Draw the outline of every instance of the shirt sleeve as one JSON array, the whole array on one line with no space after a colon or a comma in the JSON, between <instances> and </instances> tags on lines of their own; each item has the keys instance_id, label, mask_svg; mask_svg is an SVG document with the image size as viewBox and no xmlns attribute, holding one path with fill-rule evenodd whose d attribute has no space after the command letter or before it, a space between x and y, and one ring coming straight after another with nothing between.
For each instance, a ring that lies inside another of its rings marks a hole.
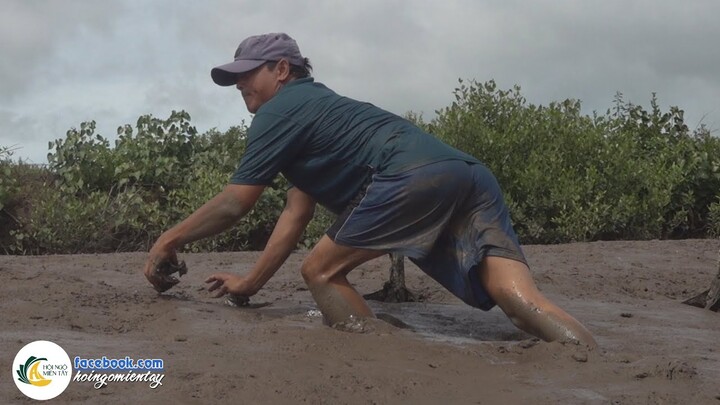
<instances>
[{"instance_id":1,"label":"shirt sleeve","mask_svg":"<svg viewBox=\"0 0 720 405\"><path fill-rule=\"evenodd\" d=\"M237 169L230 180L230 184L261 185L270 185L277 174L292 162L297 155L303 143L301 139L302 132L301 125L287 117L272 113L262 113L255 116L248 131L248 137L245 152Z\"/></svg>"}]
</instances>

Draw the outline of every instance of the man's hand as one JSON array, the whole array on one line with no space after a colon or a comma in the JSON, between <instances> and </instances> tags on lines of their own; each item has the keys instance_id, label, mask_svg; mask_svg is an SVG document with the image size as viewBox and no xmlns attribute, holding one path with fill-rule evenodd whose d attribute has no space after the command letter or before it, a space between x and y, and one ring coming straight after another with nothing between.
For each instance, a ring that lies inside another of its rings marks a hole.
<instances>
[{"instance_id":1,"label":"man's hand","mask_svg":"<svg viewBox=\"0 0 720 405\"><path fill-rule=\"evenodd\" d=\"M257 293L257 290L253 288L253 287L246 277L241 276L229 273L216 273L207 278L205 283L213 283L208 287L208 291L212 293L211 296L218 299L226 294L247 298Z\"/></svg>"},{"instance_id":2,"label":"man's hand","mask_svg":"<svg viewBox=\"0 0 720 405\"><path fill-rule=\"evenodd\" d=\"M182 275L188 272L184 262L178 262L177 255L174 249L164 247L156 243L150 251L149 256L144 268L144 274L148 280L158 292L162 292L166 291L175 285L179 283L179 280L171 274L177 272Z\"/></svg>"},{"instance_id":3,"label":"man's hand","mask_svg":"<svg viewBox=\"0 0 720 405\"><path fill-rule=\"evenodd\" d=\"M175 249L203 238L217 234L229 228L245 215L252 209L265 187L261 185L236 185L232 184L227 186L218 194L183 221L161 235L152 248L143 271L145 276L158 292L163 292L175 285L180 281L171 274L178 271L182 275L186 268L177 259Z\"/></svg>"}]
</instances>

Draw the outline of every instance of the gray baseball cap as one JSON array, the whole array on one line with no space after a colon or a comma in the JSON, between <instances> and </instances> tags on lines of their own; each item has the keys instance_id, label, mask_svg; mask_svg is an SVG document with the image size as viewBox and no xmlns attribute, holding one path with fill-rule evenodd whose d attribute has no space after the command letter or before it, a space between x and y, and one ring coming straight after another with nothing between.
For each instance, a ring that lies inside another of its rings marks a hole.
<instances>
[{"instance_id":1,"label":"gray baseball cap","mask_svg":"<svg viewBox=\"0 0 720 405\"><path fill-rule=\"evenodd\" d=\"M211 70L211 76L214 82L221 86L228 86L235 85L237 81L237 75L254 69L269 61L278 61L285 58L291 65L304 66L304 59L295 40L284 33L268 33L249 37L242 41L238 47L235 53L233 62L216 67Z\"/></svg>"}]
</instances>

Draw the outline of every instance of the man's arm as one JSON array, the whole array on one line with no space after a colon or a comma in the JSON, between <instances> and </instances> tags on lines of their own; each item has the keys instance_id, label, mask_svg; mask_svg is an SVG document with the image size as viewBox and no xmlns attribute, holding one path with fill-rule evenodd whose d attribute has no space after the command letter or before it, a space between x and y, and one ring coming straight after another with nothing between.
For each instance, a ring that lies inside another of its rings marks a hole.
<instances>
[{"instance_id":1,"label":"man's arm","mask_svg":"<svg viewBox=\"0 0 720 405\"><path fill-rule=\"evenodd\" d=\"M175 284L178 280L168 280L155 270L166 262L177 264L176 249L186 244L221 232L231 227L251 210L264 190L265 186L241 185L227 185L225 189L210 200L183 221L161 235L150 250L148 259L145 265L144 272L146 277L158 291L163 291Z\"/></svg>"},{"instance_id":2,"label":"man's arm","mask_svg":"<svg viewBox=\"0 0 720 405\"><path fill-rule=\"evenodd\" d=\"M161 243L176 248L200 239L217 234L233 226L251 210L264 190L265 186L247 185L235 185L231 184L205 204L183 221L161 235L156 244Z\"/></svg>"},{"instance_id":3,"label":"man's arm","mask_svg":"<svg viewBox=\"0 0 720 405\"><path fill-rule=\"evenodd\" d=\"M263 252L251 271L247 276L252 285L255 293L274 275L290 254L296 247L307 225L314 216L315 201L307 194L294 187L288 190L286 205L278 220Z\"/></svg>"},{"instance_id":4,"label":"man's arm","mask_svg":"<svg viewBox=\"0 0 720 405\"><path fill-rule=\"evenodd\" d=\"M282 265L297 245L308 223L312 220L316 203L309 195L294 187L288 190L286 205L278 220L267 244L263 252L249 273L245 277L229 273L219 273L211 275L206 282L215 282L208 290L213 291L217 290L214 296L218 297L228 293L250 296L256 294Z\"/></svg>"}]
</instances>

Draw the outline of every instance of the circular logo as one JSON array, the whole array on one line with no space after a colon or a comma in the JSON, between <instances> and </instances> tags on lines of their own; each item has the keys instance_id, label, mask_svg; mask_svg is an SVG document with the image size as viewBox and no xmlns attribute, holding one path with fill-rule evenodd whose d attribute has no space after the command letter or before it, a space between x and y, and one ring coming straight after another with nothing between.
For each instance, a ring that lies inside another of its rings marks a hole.
<instances>
[{"instance_id":1,"label":"circular logo","mask_svg":"<svg viewBox=\"0 0 720 405\"><path fill-rule=\"evenodd\" d=\"M50 341L35 341L24 346L17 354L12 365L12 376L19 390L28 397L37 400L46 400L54 398L61 394L68 386L72 377L72 369L69 357L62 347Z\"/></svg>"}]
</instances>

